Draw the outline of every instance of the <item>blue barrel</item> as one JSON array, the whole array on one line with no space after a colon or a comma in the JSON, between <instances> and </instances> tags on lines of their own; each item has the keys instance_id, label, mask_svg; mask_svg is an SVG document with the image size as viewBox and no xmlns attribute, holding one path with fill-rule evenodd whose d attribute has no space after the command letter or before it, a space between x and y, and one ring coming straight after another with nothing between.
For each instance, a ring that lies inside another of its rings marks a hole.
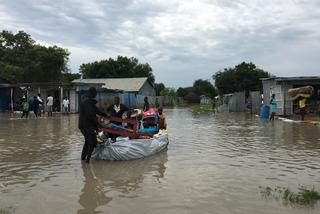
<instances>
[{"instance_id":1,"label":"blue barrel","mask_svg":"<svg viewBox=\"0 0 320 214\"><path fill-rule=\"evenodd\" d=\"M268 106L262 106L260 110L260 118L268 119L269 117L270 107Z\"/></svg>"}]
</instances>

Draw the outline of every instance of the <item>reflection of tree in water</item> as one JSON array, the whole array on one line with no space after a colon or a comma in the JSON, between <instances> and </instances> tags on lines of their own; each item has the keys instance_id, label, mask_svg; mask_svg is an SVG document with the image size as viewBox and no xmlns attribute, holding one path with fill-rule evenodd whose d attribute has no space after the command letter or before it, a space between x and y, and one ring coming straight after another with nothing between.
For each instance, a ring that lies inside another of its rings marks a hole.
<instances>
[{"instance_id":1,"label":"reflection of tree in water","mask_svg":"<svg viewBox=\"0 0 320 214\"><path fill-rule=\"evenodd\" d=\"M83 209L79 210L77 214L88 213L99 213L99 211L95 211L95 209L108 203L113 199L107 196L107 192L112 191L118 191L124 194L128 194L140 188L146 173L151 174L159 180L164 177L165 171L166 169L165 164L167 161L167 152L162 152L162 153L143 159L128 161L111 162L101 161L94 162L89 165L83 164L82 168L85 179L83 188L80 197L79 202Z\"/></svg>"}]
</instances>

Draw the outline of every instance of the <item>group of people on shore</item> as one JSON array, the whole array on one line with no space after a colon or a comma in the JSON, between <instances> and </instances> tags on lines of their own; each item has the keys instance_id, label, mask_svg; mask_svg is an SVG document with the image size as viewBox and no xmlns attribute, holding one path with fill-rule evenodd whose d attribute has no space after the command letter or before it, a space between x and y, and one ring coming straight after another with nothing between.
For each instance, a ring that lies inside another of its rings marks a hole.
<instances>
[{"instance_id":1,"label":"group of people on shore","mask_svg":"<svg viewBox=\"0 0 320 214\"><path fill-rule=\"evenodd\" d=\"M99 125L96 115L105 116L103 117L109 116L121 118L127 113L128 117L132 110L125 105L120 103L120 97L114 97L114 103L106 108L105 110L101 107L95 98L97 94L96 88L90 87L88 95L88 99L84 100L81 104L79 111L79 128L85 139L85 142L82 150L81 159L89 163L93 150L97 143L96 137ZM159 129L166 129L166 118L162 107L157 108L158 118L158 125L157 123ZM151 108L147 97L145 97L144 102L143 111L147 111ZM121 125L121 122L111 122L115 124Z\"/></svg>"},{"instance_id":2,"label":"group of people on shore","mask_svg":"<svg viewBox=\"0 0 320 214\"><path fill-rule=\"evenodd\" d=\"M22 114L21 118L28 118L30 110L31 112L32 110L36 118L37 117L41 117L43 112L47 111L47 115L48 117L52 117L54 111L58 111L58 107L60 106L60 102L59 100L55 100L52 95L49 94L45 100L42 99L40 93L38 95L33 97L33 99L28 100L26 95L23 96L21 102L21 106ZM66 97L64 97L63 102L63 111L65 114L69 113L69 109L70 103L69 99ZM46 109L43 108L46 106Z\"/></svg>"},{"instance_id":3,"label":"group of people on shore","mask_svg":"<svg viewBox=\"0 0 320 214\"><path fill-rule=\"evenodd\" d=\"M297 99L298 109L300 116L301 121L304 121L305 117L305 116L307 113L306 105L307 99L306 97L300 97ZM274 121L274 118L277 111L277 103L275 98L276 98L275 94L272 94L270 101L270 116L269 120L272 121ZM320 118L320 102L319 100L317 104L318 106L317 113Z\"/></svg>"}]
</instances>

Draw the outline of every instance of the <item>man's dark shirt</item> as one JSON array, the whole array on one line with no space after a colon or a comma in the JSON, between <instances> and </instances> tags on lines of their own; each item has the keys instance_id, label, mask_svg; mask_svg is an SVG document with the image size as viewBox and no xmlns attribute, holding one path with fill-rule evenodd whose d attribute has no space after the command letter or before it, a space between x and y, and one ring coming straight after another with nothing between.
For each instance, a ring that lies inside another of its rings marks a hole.
<instances>
[{"instance_id":1,"label":"man's dark shirt","mask_svg":"<svg viewBox=\"0 0 320 214\"><path fill-rule=\"evenodd\" d=\"M110 106L109 106L107 110L107 111L111 113L111 116L121 118L124 112L129 111L129 109L126 105L120 104L119 105L121 106L117 106L118 110L117 112L115 109L115 104L114 104Z\"/></svg>"},{"instance_id":2,"label":"man's dark shirt","mask_svg":"<svg viewBox=\"0 0 320 214\"><path fill-rule=\"evenodd\" d=\"M115 117L122 118L123 113L130 110L126 105L120 104L118 105L120 106L116 106L114 103L113 105L109 106L107 110L111 115L111 116ZM111 121L113 123L117 125L121 125L122 124L121 122ZM116 110L117 108L117 112Z\"/></svg>"},{"instance_id":3,"label":"man's dark shirt","mask_svg":"<svg viewBox=\"0 0 320 214\"><path fill-rule=\"evenodd\" d=\"M98 125L98 122L96 118L96 114L103 116L106 116L106 114L100 111L96 106L97 101L94 99L90 99L90 98L84 101L83 101L80 107L79 116L79 129L83 129L92 128L97 129Z\"/></svg>"},{"instance_id":4,"label":"man's dark shirt","mask_svg":"<svg viewBox=\"0 0 320 214\"><path fill-rule=\"evenodd\" d=\"M147 102L144 103L143 111L148 111L150 107L149 103Z\"/></svg>"},{"instance_id":5,"label":"man's dark shirt","mask_svg":"<svg viewBox=\"0 0 320 214\"><path fill-rule=\"evenodd\" d=\"M35 110L39 109L40 101L37 99L33 99L33 103L32 104L33 110Z\"/></svg>"}]
</instances>

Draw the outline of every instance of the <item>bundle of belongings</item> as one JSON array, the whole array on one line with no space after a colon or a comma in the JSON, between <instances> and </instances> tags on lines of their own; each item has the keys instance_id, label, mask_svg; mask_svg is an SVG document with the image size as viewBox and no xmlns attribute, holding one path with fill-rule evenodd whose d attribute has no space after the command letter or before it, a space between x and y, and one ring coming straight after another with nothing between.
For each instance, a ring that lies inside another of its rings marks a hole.
<instances>
[{"instance_id":1,"label":"bundle of belongings","mask_svg":"<svg viewBox=\"0 0 320 214\"><path fill-rule=\"evenodd\" d=\"M165 116L160 107L157 112L154 109L150 108L146 111L136 110L132 111L128 114L124 113L122 118L110 116L104 117L97 117L100 125L97 136L97 144L94 150L93 157L102 160L128 160L142 158L155 154L162 151L166 150L169 143L168 135L166 128Z\"/></svg>"},{"instance_id":2,"label":"bundle of belongings","mask_svg":"<svg viewBox=\"0 0 320 214\"><path fill-rule=\"evenodd\" d=\"M288 91L289 95L290 95L292 100L295 100L300 97L308 98L313 95L314 90L312 86L305 86L303 87L296 88L290 89Z\"/></svg>"},{"instance_id":3,"label":"bundle of belongings","mask_svg":"<svg viewBox=\"0 0 320 214\"><path fill-rule=\"evenodd\" d=\"M124 118L120 118L109 116L111 117L97 117L100 125L100 131L97 137L98 143L103 142L108 138L115 138L120 136L124 137L128 137L132 139L142 139L151 138L159 132L158 123L158 113L152 108L150 108L146 111L142 111L138 109L135 110L131 113L129 119L125 118L125 113Z\"/></svg>"}]
</instances>

